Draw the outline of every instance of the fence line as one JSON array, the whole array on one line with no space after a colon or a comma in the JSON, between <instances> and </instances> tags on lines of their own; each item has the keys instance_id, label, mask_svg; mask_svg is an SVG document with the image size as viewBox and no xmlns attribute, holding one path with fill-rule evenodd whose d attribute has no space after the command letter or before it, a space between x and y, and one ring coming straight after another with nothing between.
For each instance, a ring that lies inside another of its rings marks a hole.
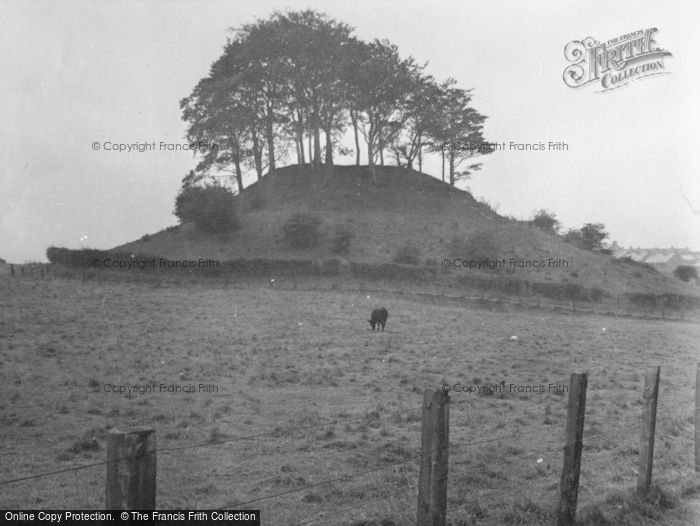
<instances>
[{"instance_id":1,"label":"fence line","mask_svg":"<svg viewBox=\"0 0 700 526\"><path fill-rule=\"evenodd\" d=\"M454 296L446 293L447 286L439 279L431 282L422 281L417 283L437 292L414 292L413 295L473 302L507 303L512 306L533 307L555 310L564 309L568 312L586 314L624 316L636 318L653 319L684 320L686 313L697 312L697 305L683 306L666 305L663 299L647 303L645 298L641 298L642 303L636 303L635 294L639 297L640 293L622 293L608 294L606 299L557 298L529 291L532 287L545 282L520 280L528 286L518 288L518 293L495 290L482 290L477 287L465 285L455 281L452 285L458 287L462 294ZM83 284L93 277L97 283L152 283L155 287L171 283L181 284L182 278L172 279L162 278L161 273L137 275L117 274L122 271L95 269L88 271L89 267L77 269L52 268L51 264L40 263L24 265L11 265L11 277L17 277L14 267L20 267L22 277L30 277L35 278L34 269L39 269L44 280L44 271L54 279L82 279ZM265 274L259 275L243 275L252 282L256 280L281 290L332 291L348 291L364 293L394 293L397 289L367 288L367 282L380 283L388 281L401 284L416 283L402 279L369 279L350 275L325 275L320 278L334 281L334 285L329 289L314 287L297 288L299 280L309 281L310 277L320 277L303 275L298 276ZM228 287L232 285L232 276L199 276L188 273L184 275L190 283L216 283ZM341 289L340 284L351 281L357 285L351 289ZM280 285L287 279L291 288L284 288ZM676 318L668 318L666 313L678 313ZM603 311L596 310L596 306L608 309ZM660 314L656 317L650 315L655 313ZM624 304L620 304L623 295ZM30 271L25 273L25 266ZM81 277L75 276L78 271ZM36 277L40 276L37 270Z\"/></svg>"},{"instance_id":2,"label":"fence line","mask_svg":"<svg viewBox=\"0 0 700 526\"><path fill-rule=\"evenodd\" d=\"M273 435L280 433L317 428L321 428L331 425L346 424L364 421L367 417L365 415L349 421L333 422L325 422L296 427L286 430L282 430L278 429L268 432L231 438L219 441L213 441L203 442L181 446L160 448L156 448L154 452L162 452L167 453L202 447L215 446L246 440L250 440ZM0 481L0 485L9 484L59 474L86 469L128 459L129 455L111 460L106 460L59 470L46 472L2 481ZM537 424L523 428L518 432L493 438L485 439L463 444L459 444L459 447L466 447L499 441L516 436L526 430L540 428ZM447 447L457 447L457 444L452 444ZM421 408L413 408L418 411ZM401 414L406 410L400 410ZM395 412L394 415L399 414L399 412ZM416 455L420 455L419 451Z\"/></svg>"},{"instance_id":3,"label":"fence line","mask_svg":"<svg viewBox=\"0 0 700 526\"><path fill-rule=\"evenodd\" d=\"M449 443L449 407L452 403L444 389L424 392L422 446L405 460L334 477L297 488L221 506L219 510L239 507L387 470L422 459L418 485L409 485L396 492L367 500L342 509L324 513L314 518L301 522L299 526L346 513L418 489L419 509L416 524L429 522L435 526L445 526L447 514L467 507L478 501L471 501L456 507L447 508L447 483L450 479L458 483L460 476L477 474L513 462L521 462L551 451L551 446L562 439L551 435L537 443L539 450L527 453L518 451L451 473L447 469L448 451L465 450L476 446L496 443L521 435L528 429L543 429L538 425L528 426L515 432L482 439ZM277 429L269 432L231 438L226 440L162 448L155 448L155 431L145 430L124 433L114 430L108 434L108 460L2 481L0 486L52 475L77 471L107 464L107 503L115 509L129 509L139 502L142 509L155 509L156 482L155 459L157 452L170 452L222 444L274 435L285 431ZM574 524L578 499L581 458L596 455L587 451L583 443L612 435L610 430L585 435L584 421L587 378L586 373L572 375L569 397L566 440L560 485L561 495L556 524L567 526ZM617 434L642 427L637 492L642 498L651 488L654 437L656 430L656 400L659 390L659 366L647 368L640 421L616 427L613 431ZM691 469L698 470L697 461L700 447L697 440L700 423L700 364L698 364L695 417L695 464ZM334 421L300 426L295 429L310 429L347 423L334 418ZM133 473L141 473L140 486L128 483ZM541 496L555 490L540 486ZM504 491L504 488L489 488L490 492ZM350 421L365 421L366 415ZM390 488L392 483L382 485L381 490ZM435 471L436 462L444 467ZM395 413L405 414L405 408ZM589 491L586 483L583 491ZM403 482L408 482L404 474Z\"/></svg>"}]
</instances>

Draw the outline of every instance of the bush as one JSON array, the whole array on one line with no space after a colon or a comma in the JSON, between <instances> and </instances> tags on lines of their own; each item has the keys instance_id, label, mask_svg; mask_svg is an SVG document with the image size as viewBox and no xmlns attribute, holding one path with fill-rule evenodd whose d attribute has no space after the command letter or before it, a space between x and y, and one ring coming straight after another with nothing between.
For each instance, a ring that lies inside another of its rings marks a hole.
<instances>
[{"instance_id":1,"label":"bush","mask_svg":"<svg viewBox=\"0 0 700 526\"><path fill-rule=\"evenodd\" d=\"M410 245L405 245L399 249L393 259L394 263L415 265L419 264L420 253L420 249L414 246Z\"/></svg>"},{"instance_id":2,"label":"bush","mask_svg":"<svg viewBox=\"0 0 700 526\"><path fill-rule=\"evenodd\" d=\"M532 221L533 225L538 228L546 232L553 234L557 233L561 226L560 222L556 218L555 214L546 210L540 209L535 215Z\"/></svg>"},{"instance_id":3,"label":"bush","mask_svg":"<svg viewBox=\"0 0 700 526\"><path fill-rule=\"evenodd\" d=\"M282 231L284 240L291 246L295 248L309 248L318 244L320 237L320 228L322 221L321 217L316 214L306 213L295 213L284 225Z\"/></svg>"},{"instance_id":4,"label":"bush","mask_svg":"<svg viewBox=\"0 0 700 526\"><path fill-rule=\"evenodd\" d=\"M352 231L349 227L345 226L339 226L336 230L335 236L333 240L333 244L331 249L333 253L340 254L347 254L350 248L352 239L354 235Z\"/></svg>"},{"instance_id":5,"label":"bush","mask_svg":"<svg viewBox=\"0 0 700 526\"><path fill-rule=\"evenodd\" d=\"M687 265L680 265L673 272L674 276L683 281L686 282L698 277L697 269L693 266Z\"/></svg>"},{"instance_id":6,"label":"bush","mask_svg":"<svg viewBox=\"0 0 700 526\"><path fill-rule=\"evenodd\" d=\"M203 187L195 186L184 187L177 196L174 213L182 223L191 222L209 233L228 233L236 229L239 225L237 210L237 204L234 194L222 186L211 185Z\"/></svg>"},{"instance_id":7,"label":"bush","mask_svg":"<svg viewBox=\"0 0 700 526\"><path fill-rule=\"evenodd\" d=\"M603 241L610 235L604 230L605 226L601 223L587 223L580 229L570 229L565 236L564 240L582 249L593 251L599 251L603 249Z\"/></svg>"}]
</instances>

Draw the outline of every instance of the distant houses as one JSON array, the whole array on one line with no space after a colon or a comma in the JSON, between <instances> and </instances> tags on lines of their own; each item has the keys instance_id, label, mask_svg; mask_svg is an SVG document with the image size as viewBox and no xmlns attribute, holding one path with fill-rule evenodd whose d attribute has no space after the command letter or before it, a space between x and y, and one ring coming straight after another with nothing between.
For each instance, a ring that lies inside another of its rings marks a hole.
<instances>
[{"instance_id":1,"label":"distant houses","mask_svg":"<svg viewBox=\"0 0 700 526\"><path fill-rule=\"evenodd\" d=\"M615 241L610 247L615 257L619 258L628 257L636 261L646 263L652 266L661 272L668 274L672 274L677 267L682 265L695 266L700 274L700 252L696 252L686 248L626 248L620 247Z\"/></svg>"}]
</instances>

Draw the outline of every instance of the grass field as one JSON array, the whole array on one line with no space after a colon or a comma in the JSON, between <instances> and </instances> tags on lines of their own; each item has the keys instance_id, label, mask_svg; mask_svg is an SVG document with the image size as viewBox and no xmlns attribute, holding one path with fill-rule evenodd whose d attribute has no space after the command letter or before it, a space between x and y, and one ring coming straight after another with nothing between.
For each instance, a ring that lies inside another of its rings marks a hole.
<instances>
[{"instance_id":1,"label":"grass field","mask_svg":"<svg viewBox=\"0 0 700 526\"><path fill-rule=\"evenodd\" d=\"M415 517L422 392L445 384L531 384L568 383L571 372L590 372L578 515L593 523L596 515L630 518L641 509L657 525L669 495L681 495L693 488L693 422L695 367L700 330L697 320L667 321L593 315L568 315L535 308L495 312L456 305L415 302L397 293L379 296L351 291L282 291L244 281L228 288L202 284L179 286L84 283L59 279L43 281L0 278L0 481L105 460L104 432L113 428L153 427L158 435L158 508L219 508L262 509L263 524L293 525L316 519L313 524L411 524ZM455 392L451 394L448 502L450 524L550 524L557 503L567 397L551 393L497 393L493 395ZM0 508L101 508L104 504L105 466L3 485L0 492ZM628 496L636 481L643 372L647 365L662 365L654 476L661 489L656 504L633 508ZM219 392L106 393L105 385L216 385ZM372 332L366 320L372 307L383 305L391 312L385 333ZM248 503L265 495L285 495Z\"/></svg>"}]
</instances>

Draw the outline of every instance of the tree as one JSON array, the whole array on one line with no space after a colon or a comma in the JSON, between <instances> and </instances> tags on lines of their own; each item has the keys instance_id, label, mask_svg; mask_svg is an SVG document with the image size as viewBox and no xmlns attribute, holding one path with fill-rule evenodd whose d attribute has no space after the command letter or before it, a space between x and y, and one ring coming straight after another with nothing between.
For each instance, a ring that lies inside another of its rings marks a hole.
<instances>
[{"instance_id":1,"label":"tree","mask_svg":"<svg viewBox=\"0 0 700 526\"><path fill-rule=\"evenodd\" d=\"M603 241L610 236L604 231L605 227L602 223L587 223L580 230L573 229L568 232L565 237L565 241L569 242L579 247L587 250L596 251L603 249Z\"/></svg>"},{"instance_id":2,"label":"tree","mask_svg":"<svg viewBox=\"0 0 700 526\"><path fill-rule=\"evenodd\" d=\"M271 21L279 33L284 47L282 65L288 84L286 90L288 110L295 124L295 139L300 160L303 156L303 134L306 127L313 138L312 162L318 166L321 162L321 144L320 133L322 129L326 139L325 150L326 164L332 165L333 137L342 132L345 124L343 113L347 105L345 99L346 91L342 73L348 59L351 27L310 10L298 12L276 13Z\"/></svg>"},{"instance_id":3,"label":"tree","mask_svg":"<svg viewBox=\"0 0 700 526\"><path fill-rule=\"evenodd\" d=\"M422 154L430 130L436 128L436 120L440 112L439 103L441 96L440 88L432 77L423 74L424 66L419 66L412 62L408 62L410 81L409 93L402 110L404 115L401 120L403 125L400 133L396 135L391 147L399 166L404 161L407 168L412 169L414 161L418 160L418 169L422 172Z\"/></svg>"},{"instance_id":4,"label":"tree","mask_svg":"<svg viewBox=\"0 0 700 526\"><path fill-rule=\"evenodd\" d=\"M195 171L199 174L226 173L232 175L241 193L246 170L253 168L260 180L265 169L274 170L287 153L295 150L299 165L309 160L318 168L324 160L330 170L346 131L352 126L355 145L355 163L360 164L360 136L366 141L369 170L376 181L375 163L384 164L385 151L393 152L398 164L412 168L415 161L422 170L424 151L439 152L448 166L450 185L480 167L479 163L460 167L466 160L491 151L452 148L449 152L438 148L444 141L483 144L482 128L485 118L470 106L471 92L456 88L452 79L439 85L412 57L402 58L396 46L385 40L363 41L352 35L352 28L312 10L278 12L235 29L206 77L200 80L190 95L181 101L182 117L188 124L187 136L192 142L203 141L218 144L219 149L203 151Z\"/></svg>"},{"instance_id":5,"label":"tree","mask_svg":"<svg viewBox=\"0 0 700 526\"><path fill-rule=\"evenodd\" d=\"M471 98L471 90L465 90L453 87L455 82L452 78L442 84L441 95L437 117L431 124L430 135L432 139L432 151L440 151L443 159L443 181L445 161L448 167L449 185L453 188L458 180L469 178L471 173L480 169L480 163L474 163L459 170L464 162L478 156L489 154L492 150L484 139L482 134L483 124L486 118L470 106Z\"/></svg>"},{"instance_id":6,"label":"tree","mask_svg":"<svg viewBox=\"0 0 700 526\"><path fill-rule=\"evenodd\" d=\"M375 168L377 157L382 158L383 147L390 143L393 135L401 128L398 121L401 109L408 98L410 87L410 74L406 63L400 59L397 47L385 40L376 40L368 45L358 41L354 49L359 56L354 63L357 67L354 78L349 79L350 98L354 106L355 118L354 123L364 136L367 147L368 163L372 176L376 179Z\"/></svg>"},{"instance_id":7,"label":"tree","mask_svg":"<svg viewBox=\"0 0 700 526\"><path fill-rule=\"evenodd\" d=\"M698 275L697 268L693 266L687 265L680 265L673 272L674 276L683 281L686 282L690 281L692 279L697 279Z\"/></svg>"},{"instance_id":8,"label":"tree","mask_svg":"<svg viewBox=\"0 0 700 526\"><path fill-rule=\"evenodd\" d=\"M557 234L561 226L561 224L556 218L555 214L544 209L540 209L534 216L532 223L538 228L546 232L553 234Z\"/></svg>"},{"instance_id":9,"label":"tree","mask_svg":"<svg viewBox=\"0 0 700 526\"><path fill-rule=\"evenodd\" d=\"M231 89L231 78L240 75L244 66L236 57L243 52L244 44L237 40L230 40L226 46L224 54L211 66L209 76L199 82L190 96L180 102L183 119L189 122L188 139L192 142L202 141L215 143L219 148L204 151L203 156L195 171L208 174L212 171L222 171L235 175L239 193L243 190L243 175L242 164L252 164L257 172L258 179L262 177L264 153L260 137L264 132L264 114L262 102L255 89L250 86L238 84L238 89Z\"/></svg>"},{"instance_id":10,"label":"tree","mask_svg":"<svg viewBox=\"0 0 700 526\"><path fill-rule=\"evenodd\" d=\"M198 186L184 185L176 199L174 213L182 223L191 222L205 231L213 233L229 233L238 227L239 223L238 218L235 197L228 189L218 185Z\"/></svg>"}]
</instances>

